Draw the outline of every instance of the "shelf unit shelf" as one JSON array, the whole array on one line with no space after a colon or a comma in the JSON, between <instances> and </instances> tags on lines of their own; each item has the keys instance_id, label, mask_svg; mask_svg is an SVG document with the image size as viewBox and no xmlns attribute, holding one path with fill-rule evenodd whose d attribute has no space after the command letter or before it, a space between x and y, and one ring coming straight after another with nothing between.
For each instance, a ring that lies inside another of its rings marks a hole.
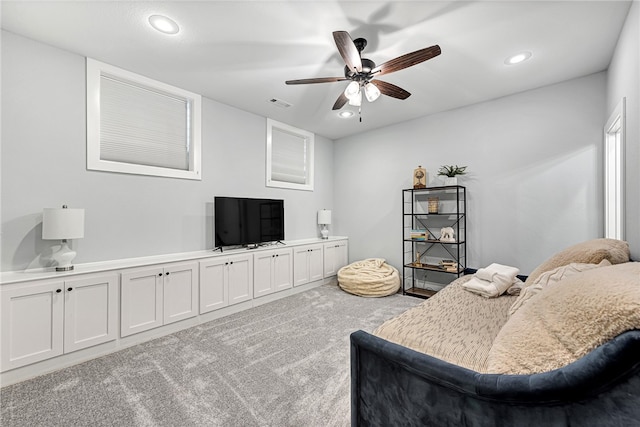
<instances>
[{"instance_id":1,"label":"shelf unit shelf","mask_svg":"<svg viewBox=\"0 0 640 427\"><path fill-rule=\"evenodd\" d=\"M429 298L433 296L438 292L436 291L420 288L411 288L406 290L405 289L405 294L409 295L422 297L425 298Z\"/></svg>"},{"instance_id":2,"label":"shelf unit shelf","mask_svg":"<svg viewBox=\"0 0 640 427\"><path fill-rule=\"evenodd\" d=\"M403 190L403 294L426 298L431 297L454 279L463 275L466 268L466 190L465 186L442 186ZM441 241L442 228L451 227L454 233L454 241ZM432 212L436 206L438 212ZM454 267L446 269L445 265Z\"/></svg>"}]
</instances>

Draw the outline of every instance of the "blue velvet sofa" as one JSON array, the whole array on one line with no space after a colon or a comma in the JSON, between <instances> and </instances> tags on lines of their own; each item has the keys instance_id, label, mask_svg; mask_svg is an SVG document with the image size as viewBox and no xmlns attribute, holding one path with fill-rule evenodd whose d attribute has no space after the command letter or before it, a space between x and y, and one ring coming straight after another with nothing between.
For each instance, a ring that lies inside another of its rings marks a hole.
<instances>
[{"instance_id":1,"label":"blue velvet sofa","mask_svg":"<svg viewBox=\"0 0 640 427\"><path fill-rule=\"evenodd\" d=\"M635 330L621 334L572 364L554 371L528 375L483 374L455 365L391 342L363 331L356 331L351 336L351 426L462 426L487 427L510 426L516 427L587 426L600 427L613 426L640 427L640 331Z\"/></svg>"},{"instance_id":2,"label":"blue velvet sofa","mask_svg":"<svg viewBox=\"0 0 640 427\"><path fill-rule=\"evenodd\" d=\"M436 427L557 426L640 426L640 262L629 262L628 244L608 239L597 239L570 247L551 257L532 272L522 286L522 295L487 298L469 292L463 284L473 277L463 276L423 303L387 321L372 332L356 331L351 336L351 426L432 426Z\"/></svg>"}]
</instances>

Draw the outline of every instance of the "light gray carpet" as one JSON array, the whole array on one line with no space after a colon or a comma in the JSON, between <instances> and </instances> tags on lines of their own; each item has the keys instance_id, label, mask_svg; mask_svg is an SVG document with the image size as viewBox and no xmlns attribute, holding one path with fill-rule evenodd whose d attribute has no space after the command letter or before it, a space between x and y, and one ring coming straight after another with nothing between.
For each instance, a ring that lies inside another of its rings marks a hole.
<instances>
[{"instance_id":1,"label":"light gray carpet","mask_svg":"<svg viewBox=\"0 0 640 427\"><path fill-rule=\"evenodd\" d=\"M1 426L348 426L350 421L349 334L358 329L370 331L386 320L424 301L413 297L397 295L381 298L363 298L347 294L333 285L325 285L315 289L192 328L69 368L4 388L0 392Z\"/></svg>"}]
</instances>

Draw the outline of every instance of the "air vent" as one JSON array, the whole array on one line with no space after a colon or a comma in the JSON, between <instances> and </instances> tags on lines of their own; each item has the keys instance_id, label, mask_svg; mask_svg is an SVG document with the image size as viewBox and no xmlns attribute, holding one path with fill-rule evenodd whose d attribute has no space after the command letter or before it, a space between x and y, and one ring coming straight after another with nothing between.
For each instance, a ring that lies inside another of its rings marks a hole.
<instances>
[{"instance_id":1,"label":"air vent","mask_svg":"<svg viewBox=\"0 0 640 427\"><path fill-rule=\"evenodd\" d=\"M269 100L269 102L279 107L283 108L287 108L292 106L292 104L282 100L274 98L273 98Z\"/></svg>"}]
</instances>

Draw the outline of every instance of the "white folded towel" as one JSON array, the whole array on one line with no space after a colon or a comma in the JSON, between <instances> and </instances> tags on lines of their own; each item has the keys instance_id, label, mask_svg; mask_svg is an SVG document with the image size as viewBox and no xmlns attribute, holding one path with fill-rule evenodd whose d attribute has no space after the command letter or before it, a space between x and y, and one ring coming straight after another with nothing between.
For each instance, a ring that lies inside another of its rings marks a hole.
<instances>
[{"instance_id":1,"label":"white folded towel","mask_svg":"<svg viewBox=\"0 0 640 427\"><path fill-rule=\"evenodd\" d=\"M498 297L501 293L497 286L494 282L491 282L473 277L468 281L462 284L462 287L467 290L482 296L488 298Z\"/></svg>"},{"instance_id":2,"label":"white folded towel","mask_svg":"<svg viewBox=\"0 0 640 427\"><path fill-rule=\"evenodd\" d=\"M491 263L487 268L481 268L476 272L475 276L480 279L492 282L494 280L496 275L500 275L512 280L519 274L520 270L515 267L507 266L495 263Z\"/></svg>"},{"instance_id":3,"label":"white folded towel","mask_svg":"<svg viewBox=\"0 0 640 427\"><path fill-rule=\"evenodd\" d=\"M472 279L462 284L463 288L469 291L488 298L492 298L500 296L515 283L521 281L516 277L519 272L518 268L493 263L487 267L478 270Z\"/></svg>"}]
</instances>

